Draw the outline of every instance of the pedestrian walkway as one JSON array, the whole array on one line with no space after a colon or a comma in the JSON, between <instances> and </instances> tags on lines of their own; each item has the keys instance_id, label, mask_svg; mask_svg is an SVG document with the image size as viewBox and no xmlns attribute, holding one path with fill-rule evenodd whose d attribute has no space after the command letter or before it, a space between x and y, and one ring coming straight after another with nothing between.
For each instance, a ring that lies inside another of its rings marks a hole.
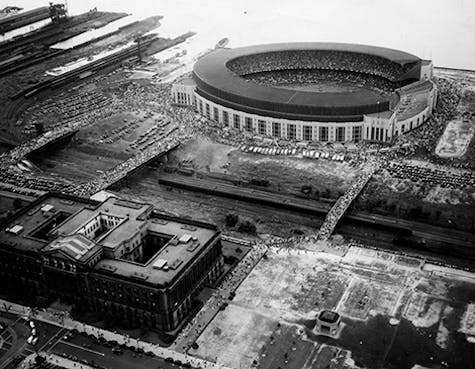
<instances>
[{"instance_id":1,"label":"pedestrian walkway","mask_svg":"<svg viewBox=\"0 0 475 369\"><path fill-rule=\"evenodd\" d=\"M202 333L219 311L222 305L226 303L227 299L231 293L235 291L261 259L267 251L268 246L262 243L255 245L231 272L226 276L217 289L207 301L197 314L183 329L170 348L179 352L186 352Z\"/></svg>"},{"instance_id":2,"label":"pedestrian walkway","mask_svg":"<svg viewBox=\"0 0 475 369\"><path fill-rule=\"evenodd\" d=\"M328 240L342 216L344 215L350 205L366 185L376 171L380 168L380 164L376 161L369 161L363 169L361 174L357 178L343 196L340 197L327 214L325 219L317 235L317 240L321 240L323 241Z\"/></svg>"}]
</instances>

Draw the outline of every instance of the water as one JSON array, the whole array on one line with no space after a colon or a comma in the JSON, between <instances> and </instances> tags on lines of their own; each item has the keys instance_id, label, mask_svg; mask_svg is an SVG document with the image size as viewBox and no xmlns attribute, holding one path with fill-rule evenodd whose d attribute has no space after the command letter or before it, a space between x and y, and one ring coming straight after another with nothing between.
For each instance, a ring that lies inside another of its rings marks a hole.
<instances>
[{"instance_id":1,"label":"water","mask_svg":"<svg viewBox=\"0 0 475 369\"><path fill-rule=\"evenodd\" d=\"M127 48L134 45L136 43L129 43L113 49L104 51L94 55L92 55L87 58L81 58L73 62L68 63L59 67L46 71L44 75L58 76L76 69L109 56Z\"/></svg>"},{"instance_id":2,"label":"water","mask_svg":"<svg viewBox=\"0 0 475 369\"><path fill-rule=\"evenodd\" d=\"M161 36L173 36L190 30L198 33L193 42L197 48L205 49L213 46L221 39L227 36L230 40L229 47L271 42L306 41L327 41L358 43L384 46L404 50L420 57L434 60L435 65L456 68L475 69L475 0L401 0L397 1L365 0L335 0L331 1L309 0L290 1L286 0L242 0L238 1L220 0L150 0L146 1L114 0L87 0L75 1L69 0L68 5L71 13L76 14L96 7L100 10L123 11L142 17L159 14L165 16L158 31ZM46 0L0 0L0 7L13 4L21 7L30 8L47 5Z\"/></svg>"},{"instance_id":3,"label":"water","mask_svg":"<svg viewBox=\"0 0 475 369\"><path fill-rule=\"evenodd\" d=\"M58 49L67 49L75 47L79 45L87 42L91 40L116 31L121 27L134 22L140 19L139 17L132 15L128 16L112 22L102 27L96 29L92 29L88 31L73 37L61 42L55 44L51 46L51 48Z\"/></svg>"},{"instance_id":4,"label":"water","mask_svg":"<svg viewBox=\"0 0 475 369\"><path fill-rule=\"evenodd\" d=\"M7 32L4 34L0 34L0 42L7 41L17 36L21 35L37 30L37 29L47 25L48 24L52 21L48 18L17 28ZM1 9L4 6L0 6Z\"/></svg>"}]
</instances>

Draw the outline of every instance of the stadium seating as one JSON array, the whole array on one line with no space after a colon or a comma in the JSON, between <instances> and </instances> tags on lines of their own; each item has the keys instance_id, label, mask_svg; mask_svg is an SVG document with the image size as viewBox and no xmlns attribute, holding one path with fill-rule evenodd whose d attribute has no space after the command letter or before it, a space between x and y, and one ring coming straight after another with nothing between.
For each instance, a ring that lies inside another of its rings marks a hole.
<instances>
[{"instance_id":1,"label":"stadium seating","mask_svg":"<svg viewBox=\"0 0 475 369\"><path fill-rule=\"evenodd\" d=\"M400 85L394 83L385 78L377 76L339 70L307 69L292 69L290 70L280 70L265 72L261 72L244 75L243 78L254 82L274 86L299 84L297 85L314 84L324 80L329 80L343 82L351 82L359 85L362 87L368 87L382 91L392 92Z\"/></svg>"},{"instance_id":2,"label":"stadium seating","mask_svg":"<svg viewBox=\"0 0 475 369\"><path fill-rule=\"evenodd\" d=\"M227 63L227 67L240 76L267 71L297 69L318 69L341 70L374 75L382 77L392 81L398 81L401 76L414 66L411 63L404 66L381 57L373 55L349 52L322 50L302 50L300 51L292 50L290 51L284 51L264 53L243 56L231 60Z\"/></svg>"}]
</instances>

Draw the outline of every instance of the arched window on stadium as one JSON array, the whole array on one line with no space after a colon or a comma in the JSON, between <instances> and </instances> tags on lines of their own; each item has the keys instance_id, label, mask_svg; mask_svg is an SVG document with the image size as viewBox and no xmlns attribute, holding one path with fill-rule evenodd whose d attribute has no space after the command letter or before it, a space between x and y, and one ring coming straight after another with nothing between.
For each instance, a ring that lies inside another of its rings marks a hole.
<instances>
[{"instance_id":1,"label":"arched window on stadium","mask_svg":"<svg viewBox=\"0 0 475 369\"><path fill-rule=\"evenodd\" d=\"M337 127L336 134L336 141L340 142L345 141L345 127Z\"/></svg>"},{"instance_id":2,"label":"arched window on stadium","mask_svg":"<svg viewBox=\"0 0 475 369\"><path fill-rule=\"evenodd\" d=\"M325 142L329 140L329 132L328 127L319 127L319 140L323 142Z\"/></svg>"},{"instance_id":3,"label":"arched window on stadium","mask_svg":"<svg viewBox=\"0 0 475 369\"><path fill-rule=\"evenodd\" d=\"M203 103L201 99L199 99L199 105L198 103L199 113L203 114Z\"/></svg>"},{"instance_id":4,"label":"arched window on stadium","mask_svg":"<svg viewBox=\"0 0 475 369\"><path fill-rule=\"evenodd\" d=\"M272 122L272 135L275 137L281 137L281 124L278 122Z\"/></svg>"},{"instance_id":5,"label":"arched window on stadium","mask_svg":"<svg viewBox=\"0 0 475 369\"><path fill-rule=\"evenodd\" d=\"M248 117L245 117L245 130L249 132L252 132L252 118Z\"/></svg>"},{"instance_id":6,"label":"arched window on stadium","mask_svg":"<svg viewBox=\"0 0 475 369\"><path fill-rule=\"evenodd\" d=\"M223 110L223 122L225 126L229 126L229 114L228 112Z\"/></svg>"},{"instance_id":7,"label":"arched window on stadium","mask_svg":"<svg viewBox=\"0 0 475 369\"><path fill-rule=\"evenodd\" d=\"M312 126L303 126L303 140L306 141L311 141L312 139Z\"/></svg>"},{"instance_id":8,"label":"arched window on stadium","mask_svg":"<svg viewBox=\"0 0 475 369\"><path fill-rule=\"evenodd\" d=\"M207 102L206 105L206 116L209 120L211 118L210 115L210 106Z\"/></svg>"},{"instance_id":9,"label":"arched window on stadium","mask_svg":"<svg viewBox=\"0 0 475 369\"><path fill-rule=\"evenodd\" d=\"M289 140L293 140L296 139L296 125L294 124L288 124L287 127L287 137Z\"/></svg>"},{"instance_id":10,"label":"arched window on stadium","mask_svg":"<svg viewBox=\"0 0 475 369\"><path fill-rule=\"evenodd\" d=\"M413 126L413 122L411 119L410 124L409 130L412 130Z\"/></svg>"},{"instance_id":11,"label":"arched window on stadium","mask_svg":"<svg viewBox=\"0 0 475 369\"><path fill-rule=\"evenodd\" d=\"M240 116L237 114L233 114L233 118L234 128L239 129L240 129Z\"/></svg>"},{"instance_id":12,"label":"arched window on stadium","mask_svg":"<svg viewBox=\"0 0 475 369\"><path fill-rule=\"evenodd\" d=\"M219 121L219 114L218 109L219 108L215 107L213 109L213 120L217 122Z\"/></svg>"},{"instance_id":13,"label":"arched window on stadium","mask_svg":"<svg viewBox=\"0 0 475 369\"><path fill-rule=\"evenodd\" d=\"M352 128L352 138L354 142L358 142L361 141L361 135L362 127L361 126L357 126Z\"/></svg>"},{"instance_id":14,"label":"arched window on stadium","mask_svg":"<svg viewBox=\"0 0 475 369\"><path fill-rule=\"evenodd\" d=\"M265 121L263 120L258 120L258 133L262 135L266 135L267 131L267 125Z\"/></svg>"},{"instance_id":15,"label":"arched window on stadium","mask_svg":"<svg viewBox=\"0 0 475 369\"><path fill-rule=\"evenodd\" d=\"M420 118L418 116L417 121L417 126L418 126L420 122Z\"/></svg>"}]
</instances>

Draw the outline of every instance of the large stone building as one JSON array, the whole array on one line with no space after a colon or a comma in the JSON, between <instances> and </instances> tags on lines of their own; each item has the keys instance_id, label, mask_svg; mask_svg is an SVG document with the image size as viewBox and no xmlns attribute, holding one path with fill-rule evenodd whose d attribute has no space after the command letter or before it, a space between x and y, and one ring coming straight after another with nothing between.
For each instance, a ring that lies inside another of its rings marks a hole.
<instances>
[{"instance_id":1,"label":"large stone building","mask_svg":"<svg viewBox=\"0 0 475 369\"><path fill-rule=\"evenodd\" d=\"M431 116L437 102L437 89L433 81L433 63L398 50L362 45L330 43L287 43L262 45L231 49L218 49L199 59L194 68L192 78L176 82L172 88L172 96L176 104L194 106L196 111L207 118L221 123L229 128L269 137L298 141L341 142L354 141L391 142L394 138L420 126Z\"/></svg>"},{"instance_id":2,"label":"large stone building","mask_svg":"<svg viewBox=\"0 0 475 369\"><path fill-rule=\"evenodd\" d=\"M222 275L223 261L219 231L212 225L161 214L150 205L111 197L102 202L61 194L47 194L28 205L0 224L0 294L10 297L30 295L50 301L59 298L87 311L108 312L133 324L147 327L173 335L195 306L195 298L204 285L212 284Z\"/></svg>"}]
</instances>

